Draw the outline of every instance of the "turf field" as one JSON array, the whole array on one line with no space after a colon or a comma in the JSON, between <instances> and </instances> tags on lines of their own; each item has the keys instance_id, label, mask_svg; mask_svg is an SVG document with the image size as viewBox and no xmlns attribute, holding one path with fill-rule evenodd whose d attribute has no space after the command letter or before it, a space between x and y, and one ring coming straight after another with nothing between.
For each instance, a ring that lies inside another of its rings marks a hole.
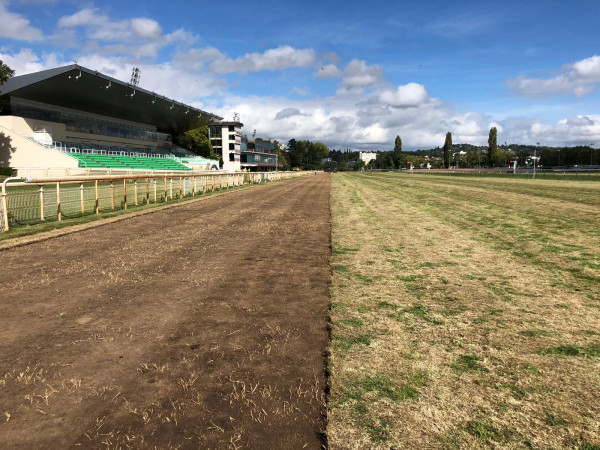
<instances>
[{"instance_id":1,"label":"turf field","mask_svg":"<svg viewBox=\"0 0 600 450\"><path fill-rule=\"evenodd\" d=\"M600 224L600 183L583 181L435 176L408 174L340 174L334 174L331 197L333 221L332 339L330 360L331 390L328 420L328 437L331 448L596 448L600 443Z\"/></svg>"}]
</instances>

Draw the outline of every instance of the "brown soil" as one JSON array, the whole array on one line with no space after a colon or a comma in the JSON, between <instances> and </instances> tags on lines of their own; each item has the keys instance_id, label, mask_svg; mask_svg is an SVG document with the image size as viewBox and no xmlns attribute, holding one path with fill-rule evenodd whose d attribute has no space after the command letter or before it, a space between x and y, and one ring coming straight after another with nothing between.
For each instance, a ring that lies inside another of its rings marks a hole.
<instances>
[{"instance_id":1,"label":"brown soil","mask_svg":"<svg viewBox=\"0 0 600 450\"><path fill-rule=\"evenodd\" d=\"M319 175L261 186L151 214L0 252L0 443L2 448L304 448L318 448L324 444L327 328L330 241L329 176Z\"/></svg>"}]
</instances>

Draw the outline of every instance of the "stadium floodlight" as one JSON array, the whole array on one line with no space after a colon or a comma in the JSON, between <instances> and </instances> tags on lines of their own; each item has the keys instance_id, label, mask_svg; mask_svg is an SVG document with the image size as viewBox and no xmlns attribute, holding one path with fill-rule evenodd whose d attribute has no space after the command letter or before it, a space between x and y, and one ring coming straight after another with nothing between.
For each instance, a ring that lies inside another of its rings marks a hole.
<instances>
[{"instance_id":1,"label":"stadium floodlight","mask_svg":"<svg viewBox=\"0 0 600 450\"><path fill-rule=\"evenodd\" d=\"M186 116L188 114L190 110L189 111L189 107L185 112Z\"/></svg>"},{"instance_id":2,"label":"stadium floodlight","mask_svg":"<svg viewBox=\"0 0 600 450\"><path fill-rule=\"evenodd\" d=\"M110 79L108 85L104 86L104 87L107 91L111 86L111 82Z\"/></svg>"},{"instance_id":3,"label":"stadium floodlight","mask_svg":"<svg viewBox=\"0 0 600 450\"><path fill-rule=\"evenodd\" d=\"M132 70L131 78L130 83L131 84L135 86L138 86L140 81L141 73L140 69L138 67L134 67Z\"/></svg>"}]
</instances>

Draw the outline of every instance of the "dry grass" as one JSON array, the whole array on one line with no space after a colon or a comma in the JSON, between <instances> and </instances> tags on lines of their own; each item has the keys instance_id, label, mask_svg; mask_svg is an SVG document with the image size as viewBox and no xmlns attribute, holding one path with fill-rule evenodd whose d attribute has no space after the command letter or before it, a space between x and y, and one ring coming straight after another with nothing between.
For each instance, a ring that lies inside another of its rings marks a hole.
<instances>
[{"instance_id":1,"label":"dry grass","mask_svg":"<svg viewBox=\"0 0 600 450\"><path fill-rule=\"evenodd\" d=\"M327 437L332 448L596 448L600 443L600 202L600 184L592 182L456 178L385 174L337 174L332 188L333 236L332 336L331 357L332 386Z\"/></svg>"}]
</instances>

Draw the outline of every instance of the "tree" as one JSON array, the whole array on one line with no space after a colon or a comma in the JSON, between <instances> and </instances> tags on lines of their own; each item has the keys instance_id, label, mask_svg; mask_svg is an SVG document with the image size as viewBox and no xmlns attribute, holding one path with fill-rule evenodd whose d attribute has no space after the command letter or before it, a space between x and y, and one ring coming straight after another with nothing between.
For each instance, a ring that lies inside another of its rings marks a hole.
<instances>
[{"instance_id":1,"label":"tree","mask_svg":"<svg viewBox=\"0 0 600 450\"><path fill-rule=\"evenodd\" d=\"M200 127L193 129L181 134L173 136L173 142L179 146L185 148L193 153L211 159L219 160L219 156L214 151L208 136L208 125L201 125Z\"/></svg>"},{"instance_id":2,"label":"tree","mask_svg":"<svg viewBox=\"0 0 600 450\"><path fill-rule=\"evenodd\" d=\"M0 60L0 85L1 85L9 79L14 76L14 70L11 69L8 65L4 64L2 60ZM7 99L3 100L0 100L0 112L2 112L4 104L5 103L7 102Z\"/></svg>"},{"instance_id":3,"label":"tree","mask_svg":"<svg viewBox=\"0 0 600 450\"><path fill-rule=\"evenodd\" d=\"M14 70L11 69L8 65L4 64L2 60L0 60L0 85L1 85L9 79L13 77L14 75Z\"/></svg>"},{"instance_id":4,"label":"tree","mask_svg":"<svg viewBox=\"0 0 600 450\"><path fill-rule=\"evenodd\" d=\"M304 154L301 141L297 141L294 139L292 139L288 142L287 149L290 160L290 164L292 169L297 168L301 168L303 163Z\"/></svg>"},{"instance_id":5,"label":"tree","mask_svg":"<svg viewBox=\"0 0 600 450\"><path fill-rule=\"evenodd\" d=\"M451 132L447 132L444 145L443 147L444 165L445 169L450 167L450 155L452 151L452 136Z\"/></svg>"},{"instance_id":6,"label":"tree","mask_svg":"<svg viewBox=\"0 0 600 450\"><path fill-rule=\"evenodd\" d=\"M490 159L493 166L500 165L502 164L497 164L499 159L502 159L503 155L499 155L497 144L497 131L496 127L492 127L489 132L488 143L488 150Z\"/></svg>"},{"instance_id":7,"label":"tree","mask_svg":"<svg viewBox=\"0 0 600 450\"><path fill-rule=\"evenodd\" d=\"M401 136L396 136L395 141L395 143L393 151L393 160L394 168L400 168L401 166L404 162L406 158L403 156L402 151L402 141L400 137Z\"/></svg>"},{"instance_id":8,"label":"tree","mask_svg":"<svg viewBox=\"0 0 600 450\"><path fill-rule=\"evenodd\" d=\"M304 141L308 144L306 146L307 150L304 167L304 169L314 170L323 168L323 160L327 157L329 153L329 148L324 144L319 142L313 143L308 141Z\"/></svg>"},{"instance_id":9,"label":"tree","mask_svg":"<svg viewBox=\"0 0 600 450\"><path fill-rule=\"evenodd\" d=\"M364 169L365 165L364 161L360 159L354 163L353 170L356 171L360 171Z\"/></svg>"}]
</instances>

